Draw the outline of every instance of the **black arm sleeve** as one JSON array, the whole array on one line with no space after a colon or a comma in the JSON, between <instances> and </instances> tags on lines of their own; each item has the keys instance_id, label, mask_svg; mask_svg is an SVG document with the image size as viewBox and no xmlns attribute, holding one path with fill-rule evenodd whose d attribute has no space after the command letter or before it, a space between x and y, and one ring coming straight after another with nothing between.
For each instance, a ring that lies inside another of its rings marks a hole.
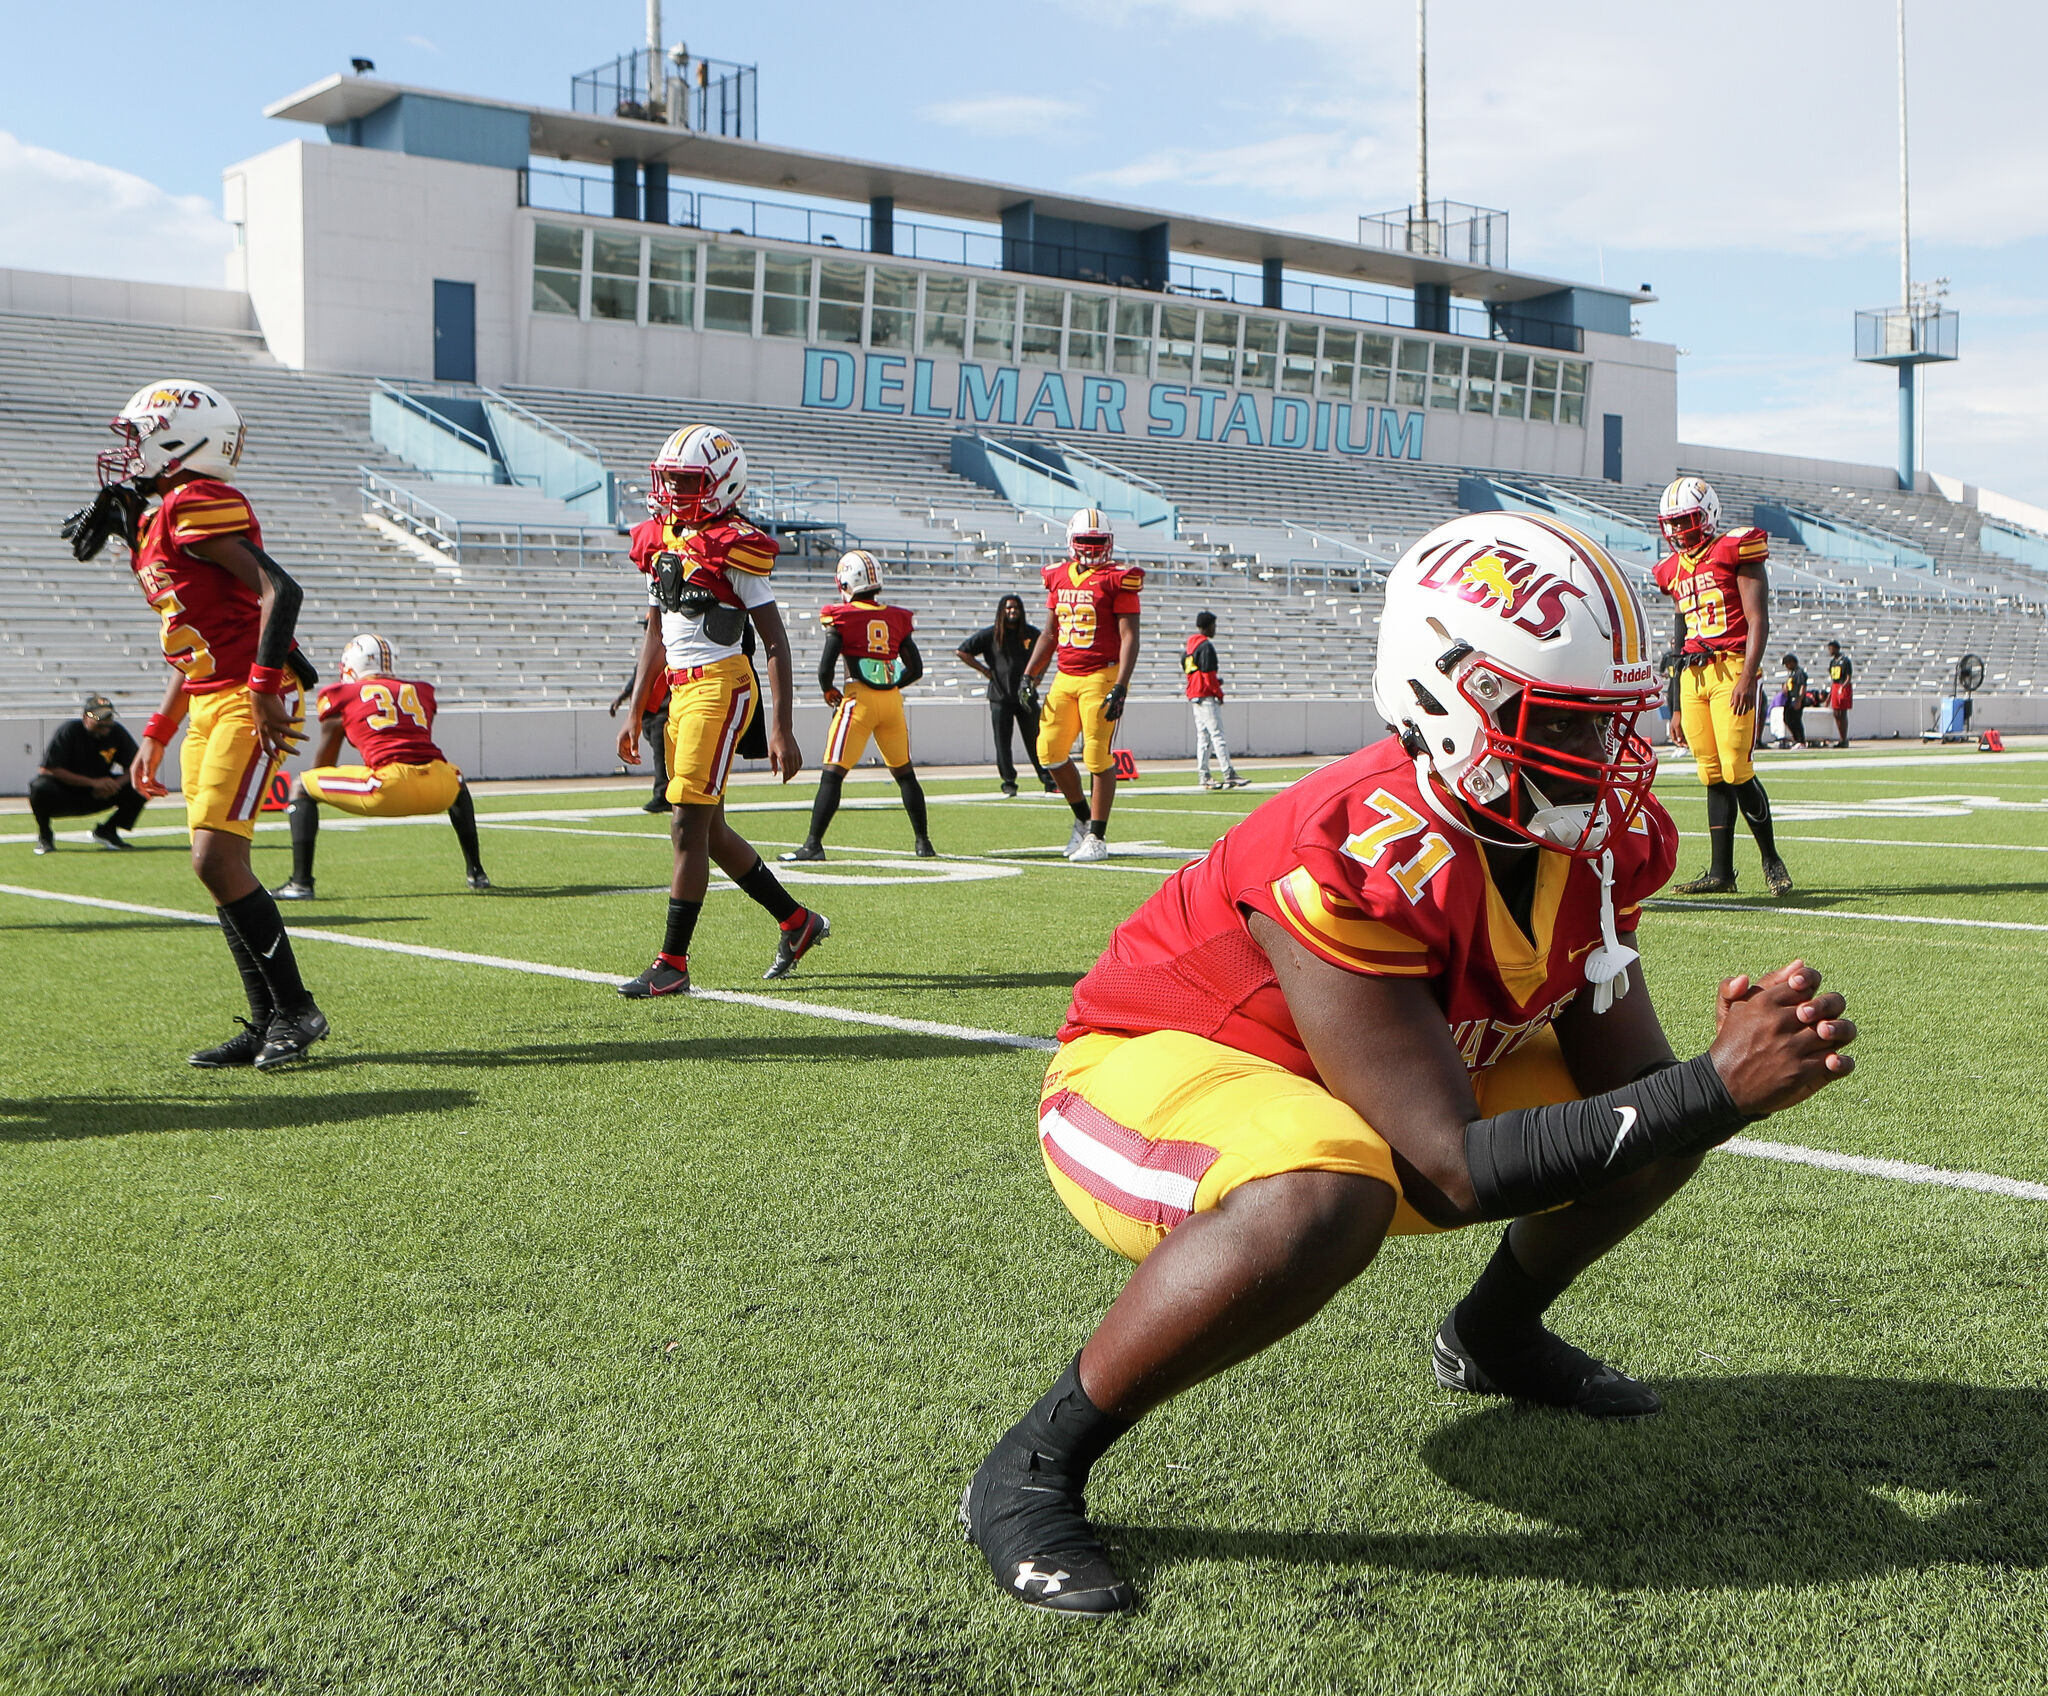
<instances>
[{"instance_id":1,"label":"black arm sleeve","mask_svg":"<svg viewBox=\"0 0 2048 1696\"><path fill-rule=\"evenodd\" d=\"M284 668L292 651L297 617L303 600L303 592L294 579L261 549L249 544L263 575L273 587L273 604L270 614L264 621L259 636L255 665L276 669Z\"/></svg>"},{"instance_id":2,"label":"black arm sleeve","mask_svg":"<svg viewBox=\"0 0 2048 1696\"><path fill-rule=\"evenodd\" d=\"M830 690L835 686L836 673L843 646L841 634L835 627L826 631L823 653L818 668L818 679L821 690Z\"/></svg>"},{"instance_id":3,"label":"black arm sleeve","mask_svg":"<svg viewBox=\"0 0 2048 1696\"><path fill-rule=\"evenodd\" d=\"M903 671L897 682L899 688L908 686L918 681L924 674L924 662L913 637L906 635L899 650Z\"/></svg>"},{"instance_id":4,"label":"black arm sleeve","mask_svg":"<svg viewBox=\"0 0 2048 1696\"><path fill-rule=\"evenodd\" d=\"M1628 1175L1658 1159L1702 1153L1733 1136L1746 1122L1707 1054L1658 1069L1616 1090L1582 1100L1509 1111L1465 1126L1465 1155L1481 1220L1511 1219L1578 1199L1616 1178Z\"/></svg>"}]
</instances>

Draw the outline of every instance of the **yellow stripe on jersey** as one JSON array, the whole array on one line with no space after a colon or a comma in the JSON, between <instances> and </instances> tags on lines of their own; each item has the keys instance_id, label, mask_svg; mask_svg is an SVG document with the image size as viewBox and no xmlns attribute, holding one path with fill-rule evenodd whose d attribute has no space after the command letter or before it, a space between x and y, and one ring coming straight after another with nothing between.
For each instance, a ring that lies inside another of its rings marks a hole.
<instances>
[{"instance_id":1,"label":"yellow stripe on jersey","mask_svg":"<svg viewBox=\"0 0 2048 1696\"><path fill-rule=\"evenodd\" d=\"M1284 924L1299 941L1323 958L1343 968L1372 975L1428 976L1427 944L1366 915L1361 908L1324 890L1306 867L1299 867L1270 886Z\"/></svg>"},{"instance_id":2,"label":"yellow stripe on jersey","mask_svg":"<svg viewBox=\"0 0 2048 1696\"><path fill-rule=\"evenodd\" d=\"M737 541L728 548L724 558L724 565L751 575L764 576L771 574L777 551L773 547L765 548L746 542Z\"/></svg>"}]
</instances>

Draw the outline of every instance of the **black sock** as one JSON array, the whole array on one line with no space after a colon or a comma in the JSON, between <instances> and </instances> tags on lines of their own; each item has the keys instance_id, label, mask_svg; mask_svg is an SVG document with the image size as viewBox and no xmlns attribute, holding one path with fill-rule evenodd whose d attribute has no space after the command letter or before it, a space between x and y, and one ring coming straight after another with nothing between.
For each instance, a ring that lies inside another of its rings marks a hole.
<instances>
[{"instance_id":1,"label":"black sock","mask_svg":"<svg viewBox=\"0 0 2048 1696\"><path fill-rule=\"evenodd\" d=\"M224 909L217 909L223 935L240 975L250 1011L250 1023L259 1031L267 1027L273 1007L270 991L259 963L247 947Z\"/></svg>"},{"instance_id":2,"label":"black sock","mask_svg":"<svg viewBox=\"0 0 2048 1696\"><path fill-rule=\"evenodd\" d=\"M735 881L742 891L766 910L781 925L786 925L805 909L790 895L764 860L757 859L755 867Z\"/></svg>"},{"instance_id":3,"label":"black sock","mask_svg":"<svg viewBox=\"0 0 2048 1696\"><path fill-rule=\"evenodd\" d=\"M1775 858L1774 828L1767 795L1758 779L1753 776L1744 782L1730 787L1740 811L1765 858Z\"/></svg>"},{"instance_id":4,"label":"black sock","mask_svg":"<svg viewBox=\"0 0 2048 1696\"><path fill-rule=\"evenodd\" d=\"M220 907L224 925L231 923L265 982L273 1009L288 1014L297 1014L313 1004L302 981L290 940L277 905L267 890L259 886L247 895Z\"/></svg>"},{"instance_id":5,"label":"black sock","mask_svg":"<svg viewBox=\"0 0 2048 1696\"><path fill-rule=\"evenodd\" d=\"M679 961L686 959L702 903L690 901L671 896L668 902L665 934L661 952Z\"/></svg>"},{"instance_id":6,"label":"black sock","mask_svg":"<svg viewBox=\"0 0 2048 1696\"><path fill-rule=\"evenodd\" d=\"M50 819L38 811L33 814L37 839L48 839L52 837L52 827Z\"/></svg>"},{"instance_id":7,"label":"black sock","mask_svg":"<svg viewBox=\"0 0 2048 1696\"><path fill-rule=\"evenodd\" d=\"M1133 1422L1108 1415L1092 1403L1080 1381L1078 1354L1051 1389L998 1441L997 1453L1009 1450L1023 1469L1060 1475L1072 1491L1084 1489L1091 1467L1114 1442L1131 1428Z\"/></svg>"},{"instance_id":8,"label":"black sock","mask_svg":"<svg viewBox=\"0 0 2048 1696\"><path fill-rule=\"evenodd\" d=\"M845 773L843 769L827 766L821 771L818 788L814 801L807 840L811 844L820 844L841 803Z\"/></svg>"},{"instance_id":9,"label":"black sock","mask_svg":"<svg viewBox=\"0 0 2048 1696\"><path fill-rule=\"evenodd\" d=\"M480 846L472 797L465 781L459 786L457 797L447 813L465 858L466 869L472 873L481 871Z\"/></svg>"},{"instance_id":10,"label":"black sock","mask_svg":"<svg viewBox=\"0 0 2048 1696\"><path fill-rule=\"evenodd\" d=\"M914 837L920 839L928 836L928 816L926 798L914 770L908 767L894 774L905 810L913 829Z\"/></svg>"},{"instance_id":11,"label":"black sock","mask_svg":"<svg viewBox=\"0 0 2048 1696\"><path fill-rule=\"evenodd\" d=\"M1107 819L1096 820L1091 818L1089 822L1089 831L1091 835L1099 839L1106 839Z\"/></svg>"},{"instance_id":12,"label":"black sock","mask_svg":"<svg viewBox=\"0 0 2048 1696\"><path fill-rule=\"evenodd\" d=\"M1088 823L1090 818L1090 810L1087 802L1078 800L1069 802L1072 811L1077 822Z\"/></svg>"},{"instance_id":13,"label":"black sock","mask_svg":"<svg viewBox=\"0 0 2048 1696\"><path fill-rule=\"evenodd\" d=\"M1707 818L1710 841L1710 873L1717 878L1732 879L1734 875L1733 854L1734 827L1738 806L1733 786L1724 783L1707 786Z\"/></svg>"},{"instance_id":14,"label":"black sock","mask_svg":"<svg viewBox=\"0 0 2048 1696\"><path fill-rule=\"evenodd\" d=\"M1452 1318L1459 1341L1468 1347L1482 1351L1534 1340L1544 1313L1569 1285L1538 1282L1521 1266L1510 1247L1511 1226L1503 1234L1496 1251L1472 1289L1454 1308Z\"/></svg>"},{"instance_id":15,"label":"black sock","mask_svg":"<svg viewBox=\"0 0 2048 1696\"><path fill-rule=\"evenodd\" d=\"M309 884L313 883L316 840L319 826L318 803L308 794L302 793L293 798L288 807L288 819L293 865L293 881Z\"/></svg>"}]
</instances>

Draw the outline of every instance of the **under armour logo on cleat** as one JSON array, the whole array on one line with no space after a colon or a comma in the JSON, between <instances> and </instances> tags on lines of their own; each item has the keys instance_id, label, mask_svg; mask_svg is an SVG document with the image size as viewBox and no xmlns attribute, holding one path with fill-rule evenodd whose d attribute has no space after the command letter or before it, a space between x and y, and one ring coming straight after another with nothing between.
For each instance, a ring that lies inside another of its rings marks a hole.
<instances>
[{"instance_id":1,"label":"under armour logo on cleat","mask_svg":"<svg viewBox=\"0 0 2048 1696\"><path fill-rule=\"evenodd\" d=\"M1618 1131L1605 1163L1610 1164L1617 1155L1637 1120L1638 1114L1636 1107L1623 1104L1615 1109L1621 1121Z\"/></svg>"},{"instance_id":2,"label":"under armour logo on cleat","mask_svg":"<svg viewBox=\"0 0 2048 1696\"><path fill-rule=\"evenodd\" d=\"M1041 1586L1040 1595L1049 1596L1060 1592L1063 1585L1071 1576L1066 1570L1057 1570L1047 1573L1039 1571L1035 1561L1026 1561L1018 1564L1014 1587L1021 1592L1025 1591L1028 1585L1035 1583Z\"/></svg>"}]
</instances>

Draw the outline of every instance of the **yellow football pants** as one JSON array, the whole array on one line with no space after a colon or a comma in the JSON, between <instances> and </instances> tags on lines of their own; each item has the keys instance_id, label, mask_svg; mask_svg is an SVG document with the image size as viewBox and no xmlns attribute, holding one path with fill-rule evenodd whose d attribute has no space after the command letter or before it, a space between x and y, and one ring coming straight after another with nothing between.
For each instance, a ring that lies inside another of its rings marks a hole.
<instances>
[{"instance_id":1,"label":"yellow football pants","mask_svg":"<svg viewBox=\"0 0 2048 1696\"><path fill-rule=\"evenodd\" d=\"M1042 707L1037 742L1038 763L1048 769L1069 761L1077 735L1083 741L1083 764L1090 773L1108 772L1113 767L1113 743L1117 722L1104 718L1102 709L1115 680L1115 668L1107 667L1095 672L1077 676L1060 673Z\"/></svg>"},{"instance_id":2,"label":"yellow football pants","mask_svg":"<svg viewBox=\"0 0 2048 1696\"><path fill-rule=\"evenodd\" d=\"M1167 1031L1132 1037L1090 1034L1064 1044L1052 1060L1041 1094L1040 1146L1052 1184L1069 1210L1096 1239L1132 1261L1141 1261L1176 1224L1194 1213L1216 1208L1237 1186L1292 1171L1330 1171L1376 1177L1402 1195L1390 1147L1356 1112L1319 1085L1272 1062L1186 1033ZM1579 1098L1553 1032L1546 1028L1472 1080L1482 1116ZM1401 1197L1391 1234L1419 1234L1437 1230Z\"/></svg>"},{"instance_id":3,"label":"yellow football pants","mask_svg":"<svg viewBox=\"0 0 2048 1696\"><path fill-rule=\"evenodd\" d=\"M1758 716L1753 702L1737 702L1736 687L1742 668L1741 654L1720 654L1681 672L1680 707L1681 725L1687 746L1693 752L1700 781L1706 785L1746 782L1753 774L1752 756Z\"/></svg>"},{"instance_id":4,"label":"yellow football pants","mask_svg":"<svg viewBox=\"0 0 2048 1696\"><path fill-rule=\"evenodd\" d=\"M744 655L734 655L694 670L696 675L686 678L673 674L664 736L669 780L665 797L675 805L710 805L722 799L738 744L759 706L753 672Z\"/></svg>"},{"instance_id":5,"label":"yellow football pants","mask_svg":"<svg viewBox=\"0 0 2048 1696\"><path fill-rule=\"evenodd\" d=\"M444 760L418 764L392 764L373 769L358 765L312 768L299 776L303 788L316 799L355 815L369 817L406 817L444 813L453 805L463 779L458 769Z\"/></svg>"},{"instance_id":6,"label":"yellow football pants","mask_svg":"<svg viewBox=\"0 0 2048 1696\"><path fill-rule=\"evenodd\" d=\"M909 763L909 743L906 713L900 690L893 688L875 688L856 681L849 681L833 717L821 764L847 770L859 762L872 735L885 763L893 770Z\"/></svg>"},{"instance_id":7,"label":"yellow football pants","mask_svg":"<svg viewBox=\"0 0 2048 1696\"><path fill-rule=\"evenodd\" d=\"M186 803L189 832L206 829L253 839L254 823L271 780L284 761L265 757L258 734L252 693L241 685L189 696L189 712L180 754L181 787ZM285 698L293 726L303 725L303 696L294 686Z\"/></svg>"}]
</instances>

